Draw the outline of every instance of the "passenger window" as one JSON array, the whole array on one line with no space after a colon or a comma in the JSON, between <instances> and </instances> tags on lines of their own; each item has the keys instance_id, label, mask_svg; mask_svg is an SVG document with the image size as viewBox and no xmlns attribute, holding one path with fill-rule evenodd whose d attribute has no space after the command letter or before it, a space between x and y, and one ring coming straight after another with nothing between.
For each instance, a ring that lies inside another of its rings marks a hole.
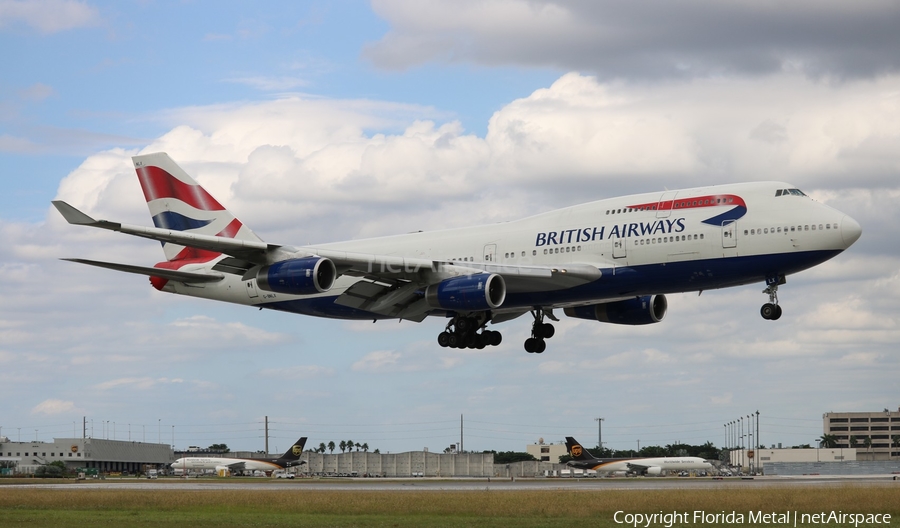
<instances>
[{"instance_id":1,"label":"passenger window","mask_svg":"<svg viewBox=\"0 0 900 528\"><path fill-rule=\"evenodd\" d=\"M577 251L581 252L579 251L581 251L581 246L577 246Z\"/></svg>"},{"instance_id":2,"label":"passenger window","mask_svg":"<svg viewBox=\"0 0 900 528\"><path fill-rule=\"evenodd\" d=\"M816 226L814 223L812 226L812 230L816 230Z\"/></svg>"},{"instance_id":3,"label":"passenger window","mask_svg":"<svg viewBox=\"0 0 900 528\"><path fill-rule=\"evenodd\" d=\"M704 234L700 234L700 238L701 240L704 239Z\"/></svg>"},{"instance_id":4,"label":"passenger window","mask_svg":"<svg viewBox=\"0 0 900 528\"><path fill-rule=\"evenodd\" d=\"M748 232L749 231L745 229L743 234L745 235L745 236L749 234Z\"/></svg>"},{"instance_id":5,"label":"passenger window","mask_svg":"<svg viewBox=\"0 0 900 528\"><path fill-rule=\"evenodd\" d=\"M822 224L819 224L819 230L822 230L823 228Z\"/></svg>"},{"instance_id":6,"label":"passenger window","mask_svg":"<svg viewBox=\"0 0 900 528\"><path fill-rule=\"evenodd\" d=\"M548 250L546 249L544 249L543 252L544 255L547 255L548 254Z\"/></svg>"},{"instance_id":7,"label":"passenger window","mask_svg":"<svg viewBox=\"0 0 900 528\"><path fill-rule=\"evenodd\" d=\"M768 234L769 233L769 229L767 228L764 229L764 234Z\"/></svg>"},{"instance_id":8,"label":"passenger window","mask_svg":"<svg viewBox=\"0 0 900 528\"><path fill-rule=\"evenodd\" d=\"M533 256L536 256L537 255L537 251L535 250L533 250Z\"/></svg>"},{"instance_id":9,"label":"passenger window","mask_svg":"<svg viewBox=\"0 0 900 528\"><path fill-rule=\"evenodd\" d=\"M805 225L804 227L804 231L808 231L809 229L809 225Z\"/></svg>"}]
</instances>

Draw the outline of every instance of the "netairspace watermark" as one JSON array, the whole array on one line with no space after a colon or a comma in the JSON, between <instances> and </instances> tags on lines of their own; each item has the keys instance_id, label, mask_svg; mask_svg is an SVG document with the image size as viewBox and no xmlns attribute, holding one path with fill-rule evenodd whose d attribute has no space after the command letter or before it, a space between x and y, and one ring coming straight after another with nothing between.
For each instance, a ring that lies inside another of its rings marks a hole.
<instances>
[{"instance_id":1,"label":"netairspace watermark","mask_svg":"<svg viewBox=\"0 0 900 528\"><path fill-rule=\"evenodd\" d=\"M613 519L615 523L638 528L662 527L669 528L675 525L694 524L726 525L730 524L775 525L793 526L804 525L834 525L841 526L878 525L891 525L891 514L875 513L845 513L841 511L833 511L813 513L804 513L796 511L773 512L757 511L740 512L732 511L711 512L696 510L692 512L680 511L649 513L630 513L622 511L615 512Z\"/></svg>"}]
</instances>

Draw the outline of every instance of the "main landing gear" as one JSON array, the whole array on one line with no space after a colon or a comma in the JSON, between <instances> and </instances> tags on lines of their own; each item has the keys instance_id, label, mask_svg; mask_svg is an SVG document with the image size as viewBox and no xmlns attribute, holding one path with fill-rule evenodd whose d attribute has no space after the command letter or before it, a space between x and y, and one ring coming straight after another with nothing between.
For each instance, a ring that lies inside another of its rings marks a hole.
<instances>
[{"instance_id":1,"label":"main landing gear","mask_svg":"<svg viewBox=\"0 0 900 528\"><path fill-rule=\"evenodd\" d=\"M782 309L778 302L777 294L778 286L787 282L783 275L771 276L766 279L767 286L762 293L769 295L769 302L762 306L760 312L762 317L767 320L778 320L782 314Z\"/></svg>"},{"instance_id":2,"label":"main landing gear","mask_svg":"<svg viewBox=\"0 0 900 528\"><path fill-rule=\"evenodd\" d=\"M451 319L446 328L438 337L438 342L441 347L459 348L482 349L488 346L498 346L502 340L501 332L486 330L487 317L483 316L478 317L472 316L465 317L457 316Z\"/></svg>"},{"instance_id":3,"label":"main landing gear","mask_svg":"<svg viewBox=\"0 0 900 528\"><path fill-rule=\"evenodd\" d=\"M555 333L555 328L551 323L543 323L544 313L542 309L532 310L532 314L535 320L532 327L532 336L525 341L524 346L525 350L529 353L542 353L546 348L546 344L545 339L551 338Z\"/></svg>"}]
</instances>

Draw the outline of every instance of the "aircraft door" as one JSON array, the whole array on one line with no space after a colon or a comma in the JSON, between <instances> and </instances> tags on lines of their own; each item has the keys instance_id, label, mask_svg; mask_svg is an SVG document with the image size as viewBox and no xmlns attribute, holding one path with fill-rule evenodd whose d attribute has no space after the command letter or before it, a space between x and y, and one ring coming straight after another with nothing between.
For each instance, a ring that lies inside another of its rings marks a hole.
<instances>
[{"instance_id":1,"label":"aircraft door","mask_svg":"<svg viewBox=\"0 0 900 528\"><path fill-rule=\"evenodd\" d=\"M670 216L673 208L674 200L677 194L677 191L665 191L662 195L657 206L657 218L666 218Z\"/></svg>"},{"instance_id":2,"label":"aircraft door","mask_svg":"<svg viewBox=\"0 0 900 528\"><path fill-rule=\"evenodd\" d=\"M497 246L496 244L488 244L484 246L484 262L496 262Z\"/></svg>"},{"instance_id":3,"label":"aircraft door","mask_svg":"<svg viewBox=\"0 0 900 528\"><path fill-rule=\"evenodd\" d=\"M722 242L723 248L736 248L736 237L737 235L736 222L732 220L730 221L726 221L722 226Z\"/></svg>"},{"instance_id":4,"label":"aircraft door","mask_svg":"<svg viewBox=\"0 0 900 528\"><path fill-rule=\"evenodd\" d=\"M626 238L621 238L616 237L611 239L613 250L613 258L622 258L626 257Z\"/></svg>"},{"instance_id":5,"label":"aircraft door","mask_svg":"<svg viewBox=\"0 0 900 528\"><path fill-rule=\"evenodd\" d=\"M258 289L257 291L255 280L251 279L252 280L246 281L246 290L248 294L249 298L254 298L258 297Z\"/></svg>"}]
</instances>

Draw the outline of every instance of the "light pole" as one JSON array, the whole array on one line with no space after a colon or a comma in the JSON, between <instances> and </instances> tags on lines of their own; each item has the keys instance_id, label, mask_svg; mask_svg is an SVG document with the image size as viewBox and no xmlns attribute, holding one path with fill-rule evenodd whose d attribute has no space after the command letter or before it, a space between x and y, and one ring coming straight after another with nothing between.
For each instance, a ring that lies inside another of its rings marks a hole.
<instances>
[{"instance_id":1,"label":"light pole","mask_svg":"<svg viewBox=\"0 0 900 528\"><path fill-rule=\"evenodd\" d=\"M598 423L598 449L602 451L602 420L603 422L605 418L599 417L594 419L599 422ZM601 456L602 458L602 453Z\"/></svg>"}]
</instances>

